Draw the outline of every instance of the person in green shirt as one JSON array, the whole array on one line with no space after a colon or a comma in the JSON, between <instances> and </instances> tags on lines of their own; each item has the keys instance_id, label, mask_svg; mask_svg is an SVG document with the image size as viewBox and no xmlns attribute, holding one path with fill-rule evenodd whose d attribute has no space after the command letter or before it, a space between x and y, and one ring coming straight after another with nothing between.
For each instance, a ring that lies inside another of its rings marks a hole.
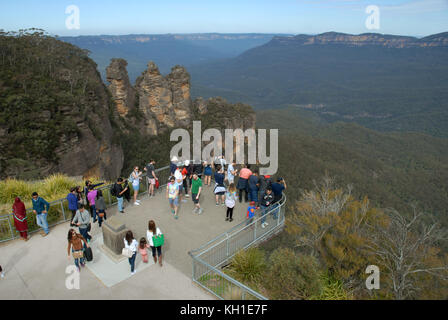
<instances>
[{"instance_id":1,"label":"person in green shirt","mask_svg":"<svg viewBox=\"0 0 448 320\"><path fill-rule=\"evenodd\" d=\"M195 207L193 211L195 213L202 214L203 210L200 206L199 202L199 198L202 190L202 180L199 178L197 173L194 173L193 176L190 193L191 193L193 202L195 206Z\"/></svg>"}]
</instances>

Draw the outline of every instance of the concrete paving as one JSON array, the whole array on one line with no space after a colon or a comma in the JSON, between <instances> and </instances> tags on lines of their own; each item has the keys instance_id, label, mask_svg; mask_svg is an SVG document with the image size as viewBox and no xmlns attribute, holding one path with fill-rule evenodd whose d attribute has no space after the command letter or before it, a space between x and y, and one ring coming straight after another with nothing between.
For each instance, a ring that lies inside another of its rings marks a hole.
<instances>
[{"instance_id":1,"label":"concrete paving","mask_svg":"<svg viewBox=\"0 0 448 320\"><path fill-rule=\"evenodd\" d=\"M28 242L16 240L0 245L0 262L5 272L5 278L0 281L0 299L163 299L215 299L211 295L193 283L191 279L192 262L187 252L196 248L244 220L247 204L237 204L234 213L234 222L225 222L225 206L216 207L212 187L205 187L200 201L204 211L202 215L192 213L194 206L190 198L181 203L178 220L174 219L165 196L165 189L161 189L154 198L142 197L140 207L128 203L124 214L118 213L116 206L108 209L108 216L119 214L124 216L127 228L132 230L136 239L145 236L148 222L152 218L165 235L165 244L163 248L164 266L151 264L143 266L141 262L137 265L137 272L134 276L120 274L115 280L110 278L114 272L108 275L109 282L105 283L94 274L100 272L91 265L80 271L80 288L69 290L66 286L67 278L71 275L66 268L73 265L73 259L67 260L67 235L69 224L65 223L52 228L50 234L44 238L35 233ZM102 238L101 230L97 224L93 224L91 233L95 242ZM98 250L94 250L94 264L95 256L102 255Z\"/></svg>"}]
</instances>

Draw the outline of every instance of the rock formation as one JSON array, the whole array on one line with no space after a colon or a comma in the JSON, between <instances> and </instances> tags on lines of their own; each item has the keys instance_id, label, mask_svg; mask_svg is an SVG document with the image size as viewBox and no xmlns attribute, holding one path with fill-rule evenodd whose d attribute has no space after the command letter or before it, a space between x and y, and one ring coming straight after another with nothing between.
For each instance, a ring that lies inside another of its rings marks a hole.
<instances>
[{"instance_id":1,"label":"rock formation","mask_svg":"<svg viewBox=\"0 0 448 320\"><path fill-rule=\"evenodd\" d=\"M131 109L135 107L135 90L131 85L129 79L126 69L127 63L124 59L112 59L111 64L107 67L106 71L107 75L107 79L110 83L109 88L117 107L117 111L120 116L126 116Z\"/></svg>"},{"instance_id":2,"label":"rock formation","mask_svg":"<svg viewBox=\"0 0 448 320\"><path fill-rule=\"evenodd\" d=\"M140 133L154 136L175 128L190 128L193 120L198 120L202 117L211 118L215 112L221 125L225 125L229 128L242 128L255 127L255 115L249 106L235 105L229 104L224 98L211 98L207 100L199 97L192 102L190 91L190 76L184 67L176 65L167 76L163 76L154 62L149 62L147 68L136 81L135 88L121 79L128 79L125 60L120 59L113 59L107 70L110 84L109 89L116 103L118 114L124 118L125 114L119 110L131 108L123 93L136 91L138 99L137 104L139 112L144 118L144 126L139 127ZM247 116L243 118L237 110L241 111Z\"/></svg>"}]
</instances>

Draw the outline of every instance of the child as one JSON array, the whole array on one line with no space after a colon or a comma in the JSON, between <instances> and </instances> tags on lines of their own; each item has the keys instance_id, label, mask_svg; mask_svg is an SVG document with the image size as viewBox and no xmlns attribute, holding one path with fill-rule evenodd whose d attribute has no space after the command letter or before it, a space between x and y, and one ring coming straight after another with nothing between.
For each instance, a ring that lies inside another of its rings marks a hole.
<instances>
[{"instance_id":1,"label":"child","mask_svg":"<svg viewBox=\"0 0 448 320\"><path fill-rule=\"evenodd\" d=\"M138 249L141 256L142 256L142 260L144 263L148 263L148 257L147 248L149 248L149 244L147 242L146 238L142 237L140 240L139 247Z\"/></svg>"},{"instance_id":2,"label":"child","mask_svg":"<svg viewBox=\"0 0 448 320\"><path fill-rule=\"evenodd\" d=\"M204 174L205 178L204 183L206 186L210 186L211 184L212 169L211 164L210 164L205 161L204 162L204 167L205 165Z\"/></svg>"},{"instance_id":3,"label":"child","mask_svg":"<svg viewBox=\"0 0 448 320\"><path fill-rule=\"evenodd\" d=\"M233 210L235 206L237 196L236 195L236 188L234 183L231 183L226 194L226 198L225 203L227 208L225 221L229 221L232 222L233 220Z\"/></svg>"},{"instance_id":4,"label":"child","mask_svg":"<svg viewBox=\"0 0 448 320\"><path fill-rule=\"evenodd\" d=\"M256 209L255 205L255 201L251 201L247 210L247 221L246 225L248 225L252 222L255 215L255 211Z\"/></svg>"}]
</instances>

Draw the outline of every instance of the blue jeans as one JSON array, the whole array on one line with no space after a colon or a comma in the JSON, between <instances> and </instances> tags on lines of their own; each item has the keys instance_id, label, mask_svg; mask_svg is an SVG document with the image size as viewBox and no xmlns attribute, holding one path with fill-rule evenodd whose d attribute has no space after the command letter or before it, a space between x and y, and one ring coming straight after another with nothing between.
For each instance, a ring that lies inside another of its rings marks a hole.
<instances>
[{"instance_id":1,"label":"blue jeans","mask_svg":"<svg viewBox=\"0 0 448 320\"><path fill-rule=\"evenodd\" d=\"M45 213L41 213L36 215L37 225L44 229L44 231L47 235L49 232L49 231L47 219L47 214Z\"/></svg>"},{"instance_id":2,"label":"blue jeans","mask_svg":"<svg viewBox=\"0 0 448 320\"><path fill-rule=\"evenodd\" d=\"M91 238L91 237L88 233L87 228L79 228L79 232L86 240L90 240Z\"/></svg>"},{"instance_id":3,"label":"blue jeans","mask_svg":"<svg viewBox=\"0 0 448 320\"><path fill-rule=\"evenodd\" d=\"M85 258L78 258L74 259L74 260L76 267L80 268L79 263L80 262L83 266L85 263ZM73 248L72 247L72 252L74 252ZM84 247L85 249L85 245L84 243ZM83 250L84 252L84 249Z\"/></svg>"},{"instance_id":4,"label":"blue jeans","mask_svg":"<svg viewBox=\"0 0 448 320\"><path fill-rule=\"evenodd\" d=\"M280 207L279 209L279 205L278 203L275 203L272 205L272 209L271 214L274 220L277 220L278 219L277 214L279 213Z\"/></svg>"},{"instance_id":5,"label":"blue jeans","mask_svg":"<svg viewBox=\"0 0 448 320\"><path fill-rule=\"evenodd\" d=\"M131 266L131 272L134 272L135 268L135 264L136 256L137 252L135 252L131 258L128 258L129 262Z\"/></svg>"},{"instance_id":6,"label":"blue jeans","mask_svg":"<svg viewBox=\"0 0 448 320\"><path fill-rule=\"evenodd\" d=\"M269 208L265 206L262 205L260 206L261 210L261 214L262 218L261 220L261 224L265 223L266 219L266 215L269 210Z\"/></svg>"},{"instance_id":7,"label":"blue jeans","mask_svg":"<svg viewBox=\"0 0 448 320\"><path fill-rule=\"evenodd\" d=\"M96 209L95 205L91 205L91 207L90 207L92 211L93 222L94 221L98 220L97 219L97 216Z\"/></svg>"},{"instance_id":8,"label":"blue jeans","mask_svg":"<svg viewBox=\"0 0 448 320\"><path fill-rule=\"evenodd\" d=\"M123 211L123 197L119 197L118 199L117 197L118 205L118 209L120 212Z\"/></svg>"},{"instance_id":9,"label":"blue jeans","mask_svg":"<svg viewBox=\"0 0 448 320\"><path fill-rule=\"evenodd\" d=\"M254 189L250 189L249 196L249 200L252 201L253 201L257 203L258 201L258 190Z\"/></svg>"}]
</instances>

